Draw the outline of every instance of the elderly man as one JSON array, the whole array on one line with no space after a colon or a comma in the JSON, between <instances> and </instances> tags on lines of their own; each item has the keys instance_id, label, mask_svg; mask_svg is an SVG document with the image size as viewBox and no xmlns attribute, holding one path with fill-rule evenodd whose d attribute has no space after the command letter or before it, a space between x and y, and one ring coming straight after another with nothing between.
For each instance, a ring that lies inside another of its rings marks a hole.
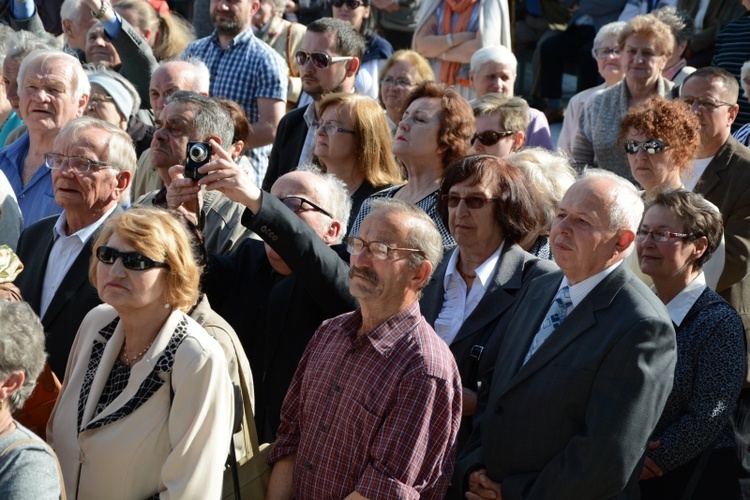
<instances>
[{"instance_id":1,"label":"elderly man","mask_svg":"<svg viewBox=\"0 0 750 500\"><path fill-rule=\"evenodd\" d=\"M61 20L66 42L65 47L66 51L74 53L82 62L86 62L84 52L86 45L86 41L88 30L94 25L96 21L90 8L81 0L65 0L62 5L60 11Z\"/></svg>"},{"instance_id":2,"label":"elderly man","mask_svg":"<svg viewBox=\"0 0 750 500\"><path fill-rule=\"evenodd\" d=\"M136 202L140 205L167 207L167 187L171 182L169 167L185 164L189 142L206 142L212 139L218 144L218 149L231 146L234 129L233 123L227 111L214 100L195 92L178 91L168 97L166 107L160 112L157 129L154 134L151 150L151 165L159 174L165 186L159 190L150 192ZM206 249L210 252L222 254L231 252L251 233L240 223L244 207L232 201L218 191L205 193L201 220Z\"/></svg>"},{"instance_id":3,"label":"elderly man","mask_svg":"<svg viewBox=\"0 0 750 500\"><path fill-rule=\"evenodd\" d=\"M87 104L90 91L89 82L79 61L71 55L52 50L35 50L24 59L20 67L18 78L19 83L20 115L28 129L27 134L8 146L0 150L0 168L9 180L18 199L26 227L46 216L60 213L62 209L56 202L53 192L50 170L43 168L46 153L52 150L53 143L64 125L73 119L82 115Z\"/></svg>"},{"instance_id":4,"label":"elderly man","mask_svg":"<svg viewBox=\"0 0 750 500\"><path fill-rule=\"evenodd\" d=\"M15 282L24 297L38 314L48 335L47 344L50 365L59 378L63 377L69 352L81 321L90 310L101 302L94 287L89 283L88 276L92 237L107 217L120 211L118 203L125 201L136 160L132 141L126 132L108 123L89 117L82 117L72 121L62 128L46 156L46 169L51 172L55 201L64 209L60 217L48 217L31 225L22 232L18 245L18 255L26 267Z\"/></svg>"},{"instance_id":5,"label":"elderly man","mask_svg":"<svg viewBox=\"0 0 750 500\"><path fill-rule=\"evenodd\" d=\"M529 107L524 99L517 97L509 97L503 94L489 93L475 100L472 105L476 121L476 132L472 137L472 152L476 154L491 154L503 158L523 148L525 144L526 132L529 126Z\"/></svg>"},{"instance_id":6,"label":"elderly man","mask_svg":"<svg viewBox=\"0 0 750 500\"><path fill-rule=\"evenodd\" d=\"M442 256L442 240L432 220L417 207L397 200L377 200L363 222L358 237L347 238L347 249L352 254L349 290L359 301L361 309L324 322L309 344L296 372L282 409L282 422L268 462L274 463L268 494L268 499L315 498L443 498L454 466L455 441L461 418L461 385L457 367L448 346L437 336L420 312L418 297Z\"/></svg>"},{"instance_id":7,"label":"elderly man","mask_svg":"<svg viewBox=\"0 0 750 500\"><path fill-rule=\"evenodd\" d=\"M165 107L167 98L173 93L180 90L192 91L208 97L210 78L210 74L205 64L197 58L188 60L178 60L162 62L152 75L149 87L150 104L156 120L160 117L161 110ZM149 147L139 158L135 177L133 181L132 192L132 198L137 200L148 192L159 190L165 186L161 177L151 164L151 151Z\"/></svg>"},{"instance_id":8,"label":"elderly man","mask_svg":"<svg viewBox=\"0 0 750 500\"><path fill-rule=\"evenodd\" d=\"M318 106L323 96L328 93L339 92L349 93L354 91L355 78L365 47L364 40L348 21L330 18L322 18L310 23L296 56L302 80L302 88L313 100L312 104L297 108L286 115L279 124L269 162L269 167L262 184L263 190L269 190L277 178L301 164L312 162L316 130L313 125L318 121Z\"/></svg>"},{"instance_id":9,"label":"elderly man","mask_svg":"<svg viewBox=\"0 0 750 500\"><path fill-rule=\"evenodd\" d=\"M635 188L627 181L608 172L593 171L570 187L560 204L550 235L553 254L562 272L547 274L532 282L521 297L514 316L506 331L488 392L480 425L481 440L460 458L457 483L468 487L467 498L612 498L637 491L641 457L671 389L676 356L675 335L669 315L650 290L622 262L631 249L644 206Z\"/></svg>"},{"instance_id":10,"label":"elderly man","mask_svg":"<svg viewBox=\"0 0 750 500\"><path fill-rule=\"evenodd\" d=\"M204 287L215 309L228 320L240 337L248 354L256 383L256 422L262 441L273 441L279 422L281 405L306 345L322 321L356 308L356 301L349 293L347 283L348 268L342 246L338 245L345 234L351 203L345 185L333 175L309 171L295 171L280 177L274 184L270 193L261 192L249 176L233 163L227 151L215 150L217 160L201 169L210 173L196 184L189 179L175 178L169 188L169 202L173 208L192 203L201 184L209 190L219 190L247 208L241 222L264 240L246 239L235 252L227 256L211 255ZM183 172L183 167L173 167L172 174Z\"/></svg>"},{"instance_id":11,"label":"elderly man","mask_svg":"<svg viewBox=\"0 0 750 500\"><path fill-rule=\"evenodd\" d=\"M701 194L718 208L722 214L726 246L724 270L715 290L730 303L741 316L745 327L746 338L750 339L750 210L750 151L731 137L731 128L739 109L737 102L739 87L736 79L727 71L713 66L700 69L688 76L681 88L681 98L690 105L699 118L701 125L701 143L695 156L693 172L682 181L685 187ZM738 446L746 476L750 477L750 455L747 450L750 439L750 375L741 394L737 405L735 428L737 434ZM750 497L750 484L743 484L743 489L746 499ZM750 483L746 478L742 483Z\"/></svg>"},{"instance_id":12,"label":"elderly man","mask_svg":"<svg viewBox=\"0 0 750 500\"><path fill-rule=\"evenodd\" d=\"M517 60L514 54L506 47L499 45L498 46L486 47L475 52L471 59L469 76L471 85L479 98L489 93L500 93L510 97L514 96L514 88L517 72ZM548 121L544 114L535 108L529 108L529 123L528 128L524 130L526 137L526 146L531 147L542 147L549 150L554 150Z\"/></svg>"},{"instance_id":13,"label":"elderly man","mask_svg":"<svg viewBox=\"0 0 750 500\"><path fill-rule=\"evenodd\" d=\"M239 103L246 113L251 128L244 144L250 149L249 156L259 183L266 173L271 144L274 140L279 122L286 110L288 71L286 63L272 48L255 37L252 30L252 17L259 7L259 0L212 0L210 6L210 16L215 29L210 36L191 43L184 51L183 57L198 57L206 63L212 76L210 84L210 95L226 97Z\"/></svg>"}]
</instances>

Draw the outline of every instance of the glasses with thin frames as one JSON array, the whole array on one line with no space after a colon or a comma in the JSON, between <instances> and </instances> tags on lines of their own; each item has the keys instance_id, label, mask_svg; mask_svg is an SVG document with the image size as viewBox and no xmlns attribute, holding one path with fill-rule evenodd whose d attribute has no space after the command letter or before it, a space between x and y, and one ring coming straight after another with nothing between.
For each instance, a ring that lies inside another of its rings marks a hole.
<instances>
[{"instance_id":1,"label":"glasses with thin frames","mask_svg":"<svg viewBox=\"0 0 750 500\"><path fill-rule=\"evenodd\" d=\"M359 0L333 0L332 5L337 8L342 8L340 7L346 6L350 10L354 10L361 6L368 6L367 2Z\"/></svg>"},{"instance_id":2,"label":"glasses with thin frames","mask_svg":"<svg viewBox=\"0 0 750 500\"><path fill-rule=\"evenodd\" d=\"M488 130L481 133L474 133L471 139L471 145L477 140L485 146L492 146L498 143L502 139L511 136L516 132L511 131L507 131L499 132L491 130Z\"/></svg>"},{"instance_id":3,"label":"glasses with thin frames","mask_svg":"<svg viewBox=\"0 0 750 500\"><path fill-rule=\"evenodd\" d=\"M90 96L89 100L88 102L89 106L97 106L106 103L114 102L114 98L111 96Z\"/></svg>"},{"instance_id":4,"label":"glasses with thin frames","mask_svg":"<svg viewBox=\"0 0 750 500\"><path fill-rule=\"evenodd\" d=\"M295 53L295 59L298 65L302 67L310 60L315 67L319 69L324 69L328 68L330 64L350 60L354 58L353 56L340 56L332 57L324 52L317 51L309 52L300 50Z\"/></svg>"},{"instance_id":5,"label":"glasses with thin frames","mask_svg":"<svg viewBox=\"0 0 750 500\"><path fill-rule=\"evenodd\" d=\"M327 123L319 122L314 123L314 128L316 132L322 131L325 135L330 136L336 135L338 133L354 134L357 133L353 130L342 128L335 124L329 122Z\"/></svg>"},{"instance_id":6,"label":"glasses with thin frames","mask_svg":"<svg viewBox=\"0 0 750 500\"><path fill-rule=\"evenodd\" d=\"M402 252L417 253L424 258L425 256L424 251L417 249L393 247L379 241L374 241L368 242L358 237L354 236L345 238L346 250L353 255L360 255L366 247L373 258L379 260L387 260L392 254L392 252Z\"/></svg>"},{"instance_id":7,"label":"glasses with thin frames","mask_svg":"<svg viewBox=\"0 0 750 500\"><path fill-rule=\"evenodd\" d=\"M333 219L332 215L327 211L321 207L306 199L301 197L289 196L290 197L281 198L282 203L291 210L296 213L303 211L312 210L317 211ZM308 204L311 208L305 208L303 204Z\"/></svg>"},{"instance_id":8,"label":"glasses with thin frames","mask_svg":"<svg viewBox=\"0 0 750 500\"><path fill-rule=\"evenodd\" d=\"M80 173L85 173L91 170L97 170L105 168L114 168L113 165L103 162L79 156L68 156L57 153L45 153L45 166L52 170L61 170L67 162L68 167Z\"/></svg>"},{"instance_id":9,"label":"glasses with thin frames","mask_svg":"<svg viewBox=\"0 0 750 500\"><path fill-rule=\"evenodd\" d=\"M593 50L595 58L600 58L604 59L610 57L619 57L621 52L618 48L601 48Z\"/></svg>"},{"instance_id":10,"label":"glasses with thin frames","mask_svg":"<svg viewBox=\"0 0 750 500\"><path fill-rule=\"evenodd\" d=\"M158 262L137 252L122 252L107 246L99 246L96 251L96 256L99 261L108 265L113 265L118 258L122 258L122 264L126 269L138 271L148 270L154 268L169 268L168 264L162 262Z\"/></svg>"},{"instance_id":11,"label":"glasses with thin frames","mask_svg":"<svg viewBox=\"0 0 750 500\"><path fill-rule=\"evenodd\" d=\"M404 88L406 87L415 86L410 81L402 78L385 77L381 81L381 86L391 86Z\"/></svg>"},{"instance_id":12,"label":"glasses with thin frames","mask_svg":"<svg viewBox=\"0 0 750 500\"><path fill-rule=\"evenodd\" d=\"M636 241L645 241L650 234L652 238L655 242L663 243L667 242L673 239L684 239L689 237L689 234L681 233L676 233L664 230L650 231L640 227L636 234Z\"/></svg>"},{"instance_id":13,"label":"glasses with thin frames","mask_svg":"<svg viewBox=\"0 0 750 500\"><path fill-rule=\"evenodd\" d=\"M704 109L711 110L716 109L723 106L732 106L734 104L716 100L710 97L701 97L683 96L679 99L687 104L692 107L694 103L697 103L699 107L703 107Z\"/></svg>"},{"instance_id":14,"label":"glasses with thin frames","mask_svg":"<svg viewBox=\"0 0 750 500\"><path fill-rule=\"evenodd\" d=\"M497 198L488 198L476 195L464 197L454 194L442 194L441 197L442 202L446 204L450 208L457 208L461 200L463 200L467 208L474 210L480 209L490 203L497 200Z\"/></svg>"},{"instance_id":15,"label":"glasses with thin frames","mask_svg":"<svg viewBox=\"0 0 750 500\"><path fill-rule=\"evenodd\" d=\"M650 139L644 142L640 142L633 140L627 140L624 145L625 152L631 155L636 154L641 148L648 154L652 155L660 153L670 145L658 139Z\"/></svg>"}]
</instances>

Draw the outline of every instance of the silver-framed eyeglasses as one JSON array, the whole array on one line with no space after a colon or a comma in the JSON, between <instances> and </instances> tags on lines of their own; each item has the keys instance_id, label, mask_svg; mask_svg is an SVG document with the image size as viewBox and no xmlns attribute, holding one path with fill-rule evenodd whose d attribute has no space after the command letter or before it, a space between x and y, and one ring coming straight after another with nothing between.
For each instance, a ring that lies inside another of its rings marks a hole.
<instances>
[{"instance_id":1,"label":"silver-framed eyeglasses","mask_svg":"<svg viewBox=\"0 0 750 500\"><path fill-rule=\"evenodd\" d=\"M600 58L604 59L610 57L619 57L621 53L619 48L600 48L593 50L595 58Z\"/></svg>"},{"instance_id":2,"label":"silver-framed eyeglasses","mask_svg":"<svg viewBox=\"0 0 750 500\"><path fill-rule=\"evenodd\" d=\"M327 122L317 122L313 124L316 132L322 131L325 135L330 136L336 135L338 133L354 134L357 133L353 130L343 128L333 123Z\"/></svg>"},{"instance_id":3,"label":"silver-framed eyeglasses","mask_svg":"<svg viewBox=\"0 0 750 500\"><path fill-rule=\"evenodd\" d=\"M641 242L646 240L646 238L650 235L655 242L664 243L674 239L682 239L689 238L690 234L672 232L664 230L648 230L644 228L640 228L636 234L636 240Z\"/></svg>"},{"instance_id":4,"label":"silver-framed eyeglasses","mask_svg":"<svg viewBox=\"0 0 750 500\"><path fill-rule=\"evenodd\" d=\"M392 247L383 242L377 241L367 241L355 236L345 238L346 250L353 255L360 255L366 247L373 258L379 260L387 260L392 254L392 252L402 252L417 253L423 258L425 258L424 251L417 249Z\"/></svg>"},{"instance_id":5,"label":"silver-framed eyeglasses","mask_svg":"<svg viewBox=\"0 0 750 500\"><path fill-rule=\"evenodd\" d=\"M410 81L403 78L398 78L386 77L381 80L381 86L391 86L404 88L408 87L416 85L410 82Z\"/></svg>"},{"instance_id":6,"label":"silver-framed eyeglasses","mask_svg":"<svg viewBox=\"0 0 750 500\"><path fill-rule=\"evenodd\" d=\"M716 109L723 106L733 106L734 104L716 100L710 97L703 97L681 96L680 99L691 107L697 103L699 107L703 107L704 109L711 110Z\"/></svg>"},{"instance_id":7,"label":"silver-framed eyeglasses","mask_svg":"<svg viewBox=\"0 0 750 500\"><path fill-rule=\"evenodd\" d=\"M116 168L111 164L79 156L68 156L57 153L45 153L45 166L52 170L61 170L67 162L68 167L80 173L85 173L91 170L95 171L105 168Z\"/></svg>"}]
</instances>

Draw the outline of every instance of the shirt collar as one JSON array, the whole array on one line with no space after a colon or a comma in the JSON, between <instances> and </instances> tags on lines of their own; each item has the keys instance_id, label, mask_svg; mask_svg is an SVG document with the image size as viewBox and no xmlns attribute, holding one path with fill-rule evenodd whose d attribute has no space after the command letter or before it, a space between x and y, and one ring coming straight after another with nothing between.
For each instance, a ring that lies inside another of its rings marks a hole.
<instances>
[{"instance_id":1,"label":"shirt collar","mask_svg":"<svg viewBox=\"0 0 750 500\"><path fill-rule=\"evenodd\" d=\"M495 252L474 271L483 288L485 288L489 280L492 279L494 271L504 246L504 239ZM456 269L460 248L459 248L452 254L448 263L444 280L444 286L447 288L451 278L454 274L458 274Z\"/></svg>"},{"instance_id":2,"label":"shirt collar","mask_svg":"<svg viewBox=\"0 0 750 500\"><path fill-rule=\"evenodd\" d=\"M236 46L241 44L248 43L255 37L253 33L253 29L250 27L240 33L231 40L226 50L231 50ZM214 30L211 36L211 40L217 47L221 48L218 32Z\"/></svg>"},{"instance_id":3,"label":"shirt collar","mask_svg":"<svg viewBox=\"0 0 750 500\"><path fill-rule=\"evenodd\" d=\"M313 124L318 120L317 114L315 108L315 103L313 102L308 105L308 106L304 113L303 117L309 129L313 130Z\"/></svg>"},{"instance_id":4,"label":"shirt collar","mask_svg":"<svg viewBox=\"0 0 750 500\"><path fill-rule=\"evenodd\" d=\"M66 235L65 228L67 224L66 211L64 210L58 218L53 228L53 234L55 240L61 237L64 238L75 236L84 244L97 230L116 208L117 204L116 203L96 221L71 235Z\"/></svg>"},{"instance_id":5,"label":"shirt collar","mask_svg":"<svg viewBox=\"0 0 750 500\"><path fill-rule=\"evenodd\" d=\"M558 289L568 286L570 290L570 296L573 308L582 302L589 293L621 264L622 264L623 260L621 260L600 272L583 280L577 284L571 285L566 277L563 278Z\"/></svg>"},{"instance_id":6,"label":"shirt collar","mask_svg":"<svg viewBox=\"0 0 750 500\"><path fill-rule=\"evenodd\" d=\"M382 323L362 336L357 338L357 332L361 326L362 322L361 308L354 312L346 323L342 325L344 329L350 336L355 347L362 345L367 339L378 353L388 356L395 343L409 331L413 329L422 317L418 301L414 301L412 304L387 319Z\"/></svg>"},{"instance_id":7,"label":"shirt collar","mask_svg":"<svg viewBox=\"0 0 750 500\"><path fill-rule=\"evenodd\" d=\"M704 291L707 286L705 276L702 271L695 279L681 290L666 306L667 311L673 323L677 326L681 324L696 301ZM656 294L655 287L651 286L652 289Z\"/></svg>"}]
</instances>

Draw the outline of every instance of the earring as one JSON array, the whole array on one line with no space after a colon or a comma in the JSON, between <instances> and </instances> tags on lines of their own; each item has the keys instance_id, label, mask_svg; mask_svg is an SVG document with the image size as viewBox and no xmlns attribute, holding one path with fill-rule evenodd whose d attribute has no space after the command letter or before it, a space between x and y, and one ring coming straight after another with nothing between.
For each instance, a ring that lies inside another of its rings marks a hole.
<instances>
[{"instance_id":1,"label":"earring","mask_svg":"<svg viewBox=\"0 0 750 500\"><path fill-rule=\"evenodd\" d=\"M165 309L169 309L171 307L169 303L165 303L164 307Z\"/></svg>"}]
</instances>

